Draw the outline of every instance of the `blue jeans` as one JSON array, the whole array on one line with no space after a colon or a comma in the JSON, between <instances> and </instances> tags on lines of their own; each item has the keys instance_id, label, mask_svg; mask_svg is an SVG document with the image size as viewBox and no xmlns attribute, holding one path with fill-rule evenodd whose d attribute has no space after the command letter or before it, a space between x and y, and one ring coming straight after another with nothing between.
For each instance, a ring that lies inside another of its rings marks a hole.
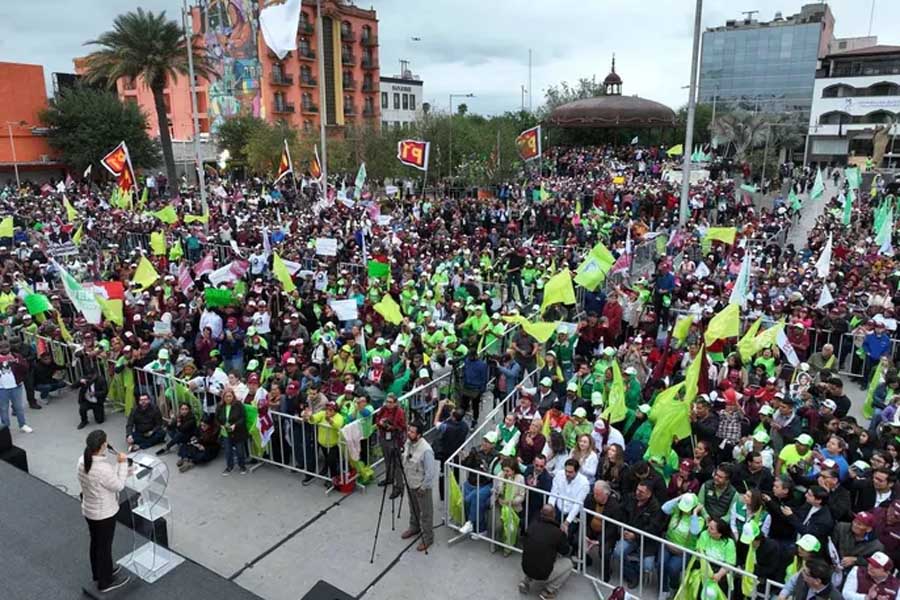
<instances>
[{"instance_id":1,"label":"blue jeans","mask_svg":"<svg viewBox=\"0 0 900 600\"><path fill-rule=\"evenodd\" d=\"M663 589L667 591L675 591L680 584L680 580L683 570L685 570L690 559L690 555L677 555L669 551L669 548L663 548Z\"/></svg>"},{"instance_id":2,"label":"blue jeans","mask_svg":"<svg viewBox=\"0 0 900 600\"><path fill-rule=\"evenodd\" d=\"M229 470L234 468L235 458L239 467L243 468L245 465L245 446L243 442L234 442L231 437L225 437L223 440L223 447L225 451L226 461L226 466Z\"/></svg>"},{"instance_id":3,"label":"blue jeans","mask_svg":"<svg viewBox=\"0 0 900 600\"><path fill-rule=\"evenodd\" d=\"M5 427L10 427L10 419L9 410L11 404L12 409L16 417L20 428L26 425L24 398L24 386L20 383L16 388L0 389L0 423Z\"/></svg>"},{"instance_id":4,"label":"blue jeans","mask_svg":"<svg viewBox=\"0 0 900 600\"><path fill-rule=\"evenodd\" d=\"M638 581L640 575L638 564L641 547L639 540L631 541L622 539L617 542L612 555L622 563L622 571L626 581L633 582ZM642 571L652 571L655 567L656 552L649 552L645 541Z\"/></svg>"},{"instance_id":5,"label":"blue jeans","mask_svg":"<svg viewBox=\"0 0 900 600\"><path fill-rule=\"evenodd\" d=\"M487 484L479 486L472 485L466 480L463 486L463 491L465 512L467 519L475 524L477 533L482 533L486 531L486 519L490 504L492 487L489 479ZM475 521L476 514L478 518L477 523Z\"/></svg>"},{"instance_id":6,"label":"blue jeans","mask_svg":"<svg viewBox=\"0 0 900 600\"><path fill-rule=\"evenodd\" d=\"M131 436L135 445L139 446L142 449L146 449L161 443L165 441L166 436L165 431L161 429L158 429L146 434L136 431L132 432Z\"/></svg>"},{"instance_id":7,"label":"blue jeans","mask_svg":"<svg viewBox=\"0 0 900 600\"><path fill-rule=\"evenodd\" d=\"M62 381L53 381L53 382L42 384L35 384L35 391L39 392L42 400L47 400L50 393L57 390L62 389L66 387L66 383Z\"/></svg>"}]
</instances>

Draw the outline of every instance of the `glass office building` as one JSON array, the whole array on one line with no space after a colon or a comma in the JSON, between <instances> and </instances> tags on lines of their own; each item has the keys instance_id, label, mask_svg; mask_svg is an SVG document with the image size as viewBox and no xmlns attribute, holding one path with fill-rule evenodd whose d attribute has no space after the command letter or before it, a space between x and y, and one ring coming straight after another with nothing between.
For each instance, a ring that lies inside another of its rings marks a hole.
<instances>
[{"instance_id":1,"label":"glass office building","mask_svg":"<svg viewBox=\"0 0 900 600\"><path fill-rule=\"evenodd\" d=\"M795 22L786 21L721 27L704 31L700 69L699 102L712 103L714 98L722 106L737 106L751 111L781 113L796 113L803 121L809 117L817 63L821 50L821 36L827 32L821 21Z\"/></svg>"}]
</instances>

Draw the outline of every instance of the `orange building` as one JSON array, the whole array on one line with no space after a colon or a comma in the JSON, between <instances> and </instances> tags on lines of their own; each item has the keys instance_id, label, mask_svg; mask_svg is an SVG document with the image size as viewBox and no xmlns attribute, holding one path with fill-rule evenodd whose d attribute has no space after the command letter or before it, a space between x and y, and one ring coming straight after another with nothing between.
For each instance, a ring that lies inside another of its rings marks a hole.
<instances>
[{"instance_id":1,"label":"orange building","mask_svg":"<svg viewBox=\"0 0 900 600\"><path fill-rule=\"evenodd\" d=\"M283 121L311 135L318 135L323 102L319 92L318 52L325 52L325 105L329 135L340 135L349 127L380 124L378 96L379 90L378 24L374 10L364 10L339 0L322 0L324 42L320 44L315 35L315 0L304 0L297 35L297 49L279 61L267 47L259 30L258 13L264 0L209 0L192 11L192 26L206 48L214 74L207 80L198 77L197 95L200 133L214 132L227 118L241 114L257 116L270 122ZM186 77L178 77L165 88L165 100L172 140L190 140L193 136L190 93ZM152 93L143 82L123 79L117 83L118 96L124 101L137 103L148 116L148 129L152 137L159 136ZM76 74L84 71L82 59L75 59Z\"/></svg>"},{"instance_id":2,"label":"orange building","mask_svg":"<svg viewBox=\"0 0 900 600\"><path fill-rule=\"evenodd\" d=\"M39 65L0 62L0 107L0 130L2 137L0 144L0 185L12 180L18 167L20 179L43 180L50 176L59 176L63 174L62 165L56 161L56 153L49 147L46 131L39 119L39 113L47 107L46 87L43 67Z\"/></svg>"}]
</instances>

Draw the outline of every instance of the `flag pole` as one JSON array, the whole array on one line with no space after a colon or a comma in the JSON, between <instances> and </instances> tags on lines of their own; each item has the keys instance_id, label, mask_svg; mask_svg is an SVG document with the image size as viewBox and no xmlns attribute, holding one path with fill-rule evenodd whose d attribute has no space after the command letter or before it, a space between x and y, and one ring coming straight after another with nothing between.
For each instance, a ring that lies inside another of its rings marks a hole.
<instances>
[{"instance_id":1,"label":"flag pole","mask_svg":"<svg viewBox=\"0 0 900 600\"><path fill-rule=\"evenodd\" d=\"M322 186L323 200L327 200L327 154L326 131L327 111L325 85L324 38L321 0L316 0L316 26L318 61L319 84L318 88L319 96L319 107L320 129L321 146L322 152L320 163Z\"/></svg>"},{"instance_id":2,"label":"flag pole","mask_svg":"<svg viewBox=\"0 0 900 600\"><path fill-rule=\"evenodd\" d=\"M296 196L298 196L298 190L297 186L296 175L288 143L285 137L284 142L285 150L287 154L288 158L289 166L291 173L293 184L293 188Z\"/></svg>"},{"instance_id":3,"label":"flag pole","mask_svg":"<svg viewBox=\"0 0 900 600\"><path fill-rule=\"evenodd\" d=\"M188 74L191 103L193 134L193 145L198 175L202 213L207 216L209 212L205 184L205 174L201 157L199 142L199 126L198 105L196 93L196 85L193 61L193 48L192 37L188 34L187 20L189 14L187 0L184 0L182 17L185 40L188 58ZM204 231L208 233L208 217L203 224ZM177 182L169 182L170 187Z\"/></svg>"}]
</instances>

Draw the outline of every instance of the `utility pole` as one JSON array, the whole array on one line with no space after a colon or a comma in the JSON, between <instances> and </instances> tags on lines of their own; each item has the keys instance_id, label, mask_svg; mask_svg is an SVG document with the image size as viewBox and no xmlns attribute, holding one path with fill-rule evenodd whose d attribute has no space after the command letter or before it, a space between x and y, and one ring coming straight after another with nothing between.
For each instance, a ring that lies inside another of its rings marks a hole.
<instances>
[{"instance_id":1,"label":"utility pole","mask_svg":"<svg viewBox=\"0 0 900 600\"><path fill-rule=\"evenodd\" d=\"M679 224L684 225L688 219L689 209L690 177L691 167L690 153L692 146L696 104L697 70L700 39L700 32L702 12L702 0L696 0L692 53L689 89L688 111L685 138L682 155L683 162L682 181L679 216Z\"/></svg>"},{"instance_id":2,"label":"utility pole","mask_svg":"<svg viewBox=\"0 0 900 600\"><path fill-rule=\"evenodd\" d=\"M193 136L193 144L200 191L202 214L207 215L209 214L205 183L205 173L200 152L198 105L196 94L196 79L193 62L193 35L192 16L188 9L187 0L183 1L183 25L188 58L188 72L192 114ZM208 231L208 218L204 223L204 231ZM192 20L189 28L188 19Z\"/></svg>"},{"instance_id":3,"label":"utility pole","mask_svg":"<svg viewBox=\"0 0 900 600\"><path fill-rule=\"evenodd\" d=\"M322 199L327 201L327 153L326 130L327 113L325 83L324 42L321 0L316 0L316 29L317 43L319 84L318 88L319 96L319 107L321 150L320 165L323 194Z\"/></svg>"},{"instance_id":4,"label":"utility pole","mask_svg":"<svg viewBox=\"0 0 900 600\"><path fill-rule=\"evenodd\" d=\"M525 110L525 99L526 89L524 85L520 85L521 105L521 109L520 109L523 113Z\"/></svg>"},{"instance_id":5,"label":"utility pole","mask_svg":"<svg viewBox=\"0 0 900 600\"><path fill-rule=\"evenodd\" d=\"M533 49L529 48L528 55L528 100L529 98L528 106L528 110L530 114L532 111L532 94L533 90L532 73L532 50Z\"/></svg>"}]
</instances>

